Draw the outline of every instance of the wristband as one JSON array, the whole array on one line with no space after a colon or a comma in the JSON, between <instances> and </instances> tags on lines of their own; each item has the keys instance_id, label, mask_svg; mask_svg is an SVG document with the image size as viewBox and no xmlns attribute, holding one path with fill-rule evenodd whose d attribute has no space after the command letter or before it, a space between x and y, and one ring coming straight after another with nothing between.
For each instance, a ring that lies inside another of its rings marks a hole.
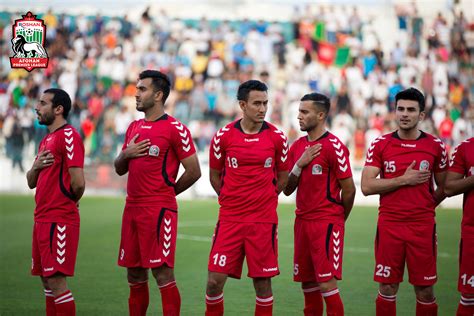
<instances>
[{"instance_id":1,"label":"wristband","mask_svg":"<svg viewBox=\"0 0 474 316\"><path fill-rule=\"evenodd\" d=\"M291 173L295 175L297 177L299 177L301 174L302 169L295 164L291 171Z\"/></svg>"}]
</instances>

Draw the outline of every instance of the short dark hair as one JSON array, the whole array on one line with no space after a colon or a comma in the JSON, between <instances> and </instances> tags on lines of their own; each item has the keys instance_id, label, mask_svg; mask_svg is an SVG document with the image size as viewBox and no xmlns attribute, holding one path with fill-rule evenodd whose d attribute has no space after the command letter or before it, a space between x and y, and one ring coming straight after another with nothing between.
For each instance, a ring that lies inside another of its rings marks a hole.
<instances>
[{"instance_id":1,"label":"short dark hair","mask_svg":"<svg viewBox=\"0 0 474 316\"><path fill-rule=\"evenodd\" d=\"M170 93L171 88L171 84L169 79L168 76L156 70L144 70L146 71L142 71L139 75L139 79L142 80L147 78L151 78L152 80L152 85L154 89L155 93L159 91L163 92L163 104L165 103Z\"/></svg>"},{"instance_id":2,"label":"short dark hair","mask_svg":"<svg viewBox=\"0 0 474 316\"><path fill-rule=\"evenodd\" d=\"M262 82L257 80L248 80L240 85L238 89L237 96L237 100L242 101L248 101L249 92L254 90L259 91L266 92L268 89L265 83Z\"/></svg>"},{"instance_id":3,"label":"short dark hair","mask_svg":"<svg viewBox=\"0 0 474 316\"><path fill-rule=\"evenodd\" d=\"M399 100L408 100L417 101L419 105L420 111L420 112L424 111L425 107L425 98L422 92L415 88L412 87L405 90L403 90L397 93L395 97L395 105L397 104Z\"/></svg>"},{"instance_id":4,"label":"short dark hair","mask_svg":"<svg viewBox=\"0 0 474 316\"><path fill-rule=\"evenodd\" d=\"M314 105L315 105L322 109L322 110L326 115L329 113L330 107L330 101L328 97L324 95L319 93L313 92L314 93L310 93L303 96L300 101L312 101Z\"/></svg>"},{"instance_id":5,"label":"short dark hair","mask_svg":"<svg viewBox=\"0 0 474 316\"><path fill-rule=\"evenodd\" d=\"M44 90L43 94L44 93L48 93L53 94L52 104L54 108L60 105L63 107L63 118L66 119L71 109L71 99L67 92L61 89L57 88L51 88Z\"/></svg>"}]
</instances>

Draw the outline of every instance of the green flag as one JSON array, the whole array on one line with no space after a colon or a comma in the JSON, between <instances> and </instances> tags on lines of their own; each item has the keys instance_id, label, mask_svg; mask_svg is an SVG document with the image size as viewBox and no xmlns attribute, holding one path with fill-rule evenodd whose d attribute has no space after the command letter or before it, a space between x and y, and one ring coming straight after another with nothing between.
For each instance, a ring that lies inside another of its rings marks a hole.
<instances>
[{"instance_id":1,"label":"green flag","mask_svg":"<svg viewBox=\"0 0 474 316\"><path fill-rule=\"evenodd\" d=\"M323 41L326 39L325 32L325 23L323 22L316 22L315 27L314 35L313 36L316 41Z\"/></svg>"},{"instance_id":2,"label":"green flag","mask_svg":"<svg viewBox=\"0 0 474 316\"><path fill-rule=\"evenodd\" d=\"M334 61L334 65L338 67L342 67L346 65L349 62L350 58L350 48L345 46L343 47L339 47L336 52L336 56Z\"/></svg>"}]
</instances>

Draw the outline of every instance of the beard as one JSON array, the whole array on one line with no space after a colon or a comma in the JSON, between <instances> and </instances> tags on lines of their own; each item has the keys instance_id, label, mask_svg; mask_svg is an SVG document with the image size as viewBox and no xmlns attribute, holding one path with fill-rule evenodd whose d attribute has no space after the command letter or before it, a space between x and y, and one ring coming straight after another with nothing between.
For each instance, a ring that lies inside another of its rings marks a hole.
<instances>
[{"instance_id":1,"label":"beard","mask_svg":"<svg viewBox=\"0 0 474 316\"><path fill-rule=\"evenodd\" d=\"M38 123L41 125L49 126L50 125L54 122L55 117L53 113L45 113L41 115L39 115L38 119Z\"/></svg>"},{"instance_id":2,"label":"beard","mask_svg":"<svg viewBox=\"0 0 474 316\"><path fill-rule=\"evenodd\" d=\"M137 101L136 106L137 111L144 112L148 109L152 108L154 105L154 101L152 100L143 100L143 99L138 103Z\"/></svg>"},{"instance_id":3,"label":"beard","mask_svg":"<svg viewBox=\"0 0 474 316\"><path fill-rule=\"evenodd\" d=\"M304 132L309 132L316 128L316 124L310 124L312 125L307 125L301 126L300 124L300 130Z\"/></svg>"}]
</instances>

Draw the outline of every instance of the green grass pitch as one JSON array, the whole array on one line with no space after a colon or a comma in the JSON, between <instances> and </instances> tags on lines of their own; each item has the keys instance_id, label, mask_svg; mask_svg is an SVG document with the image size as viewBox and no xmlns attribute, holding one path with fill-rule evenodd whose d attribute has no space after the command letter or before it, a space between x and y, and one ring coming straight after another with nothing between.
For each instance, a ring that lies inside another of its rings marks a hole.
<instances>
[{"instance_id":1,"label":"green grass pitch","mask_svg":"<svg viewBox=\"0 0 474 316\"><path fill-rule=\"evenodd\" d=\"M98 198L86 197L81 202L81 232L75 278L69 279L69 285L75 297L78 315L127 315L128 288L125 269L118 267L116 263L120 236L120 229L124 198ZM0 195L0 315L44 315L44 297L39 278L30 276L29 272L31 260L31 233L33 221L34 200L32 196ZM182 299L182 315L203 315L208 256L210 248L210 240L217 216L218 207L215 200L204 201L180 202L179 217L179 231L175 272ZM377 213L376 208L355 207L346 226L343 273L343 278L339 286L347 315L374 315L377 286L372 279L374 266L373 247ZM439 280L435 288L439 306L439 315L454 315L459 299L457 290L458 252L461 210L438 209L437 213L438 233L438 270ZM293 205L285 204L279 206L279 261L281 274L272 280L275 302L273 315L302 315L303 297L299 284L292 282L293 230ZM246 277L245 266L242 280L229 279L225 288L225 315L253 315L255 300L251 279ZM397 307L398 315L414 315L415 301L413 290L406 277L398 293ZM150 281L150 304L147 315L161 315L161 303L158 288Z\"/></svg>"}]
</instances>

